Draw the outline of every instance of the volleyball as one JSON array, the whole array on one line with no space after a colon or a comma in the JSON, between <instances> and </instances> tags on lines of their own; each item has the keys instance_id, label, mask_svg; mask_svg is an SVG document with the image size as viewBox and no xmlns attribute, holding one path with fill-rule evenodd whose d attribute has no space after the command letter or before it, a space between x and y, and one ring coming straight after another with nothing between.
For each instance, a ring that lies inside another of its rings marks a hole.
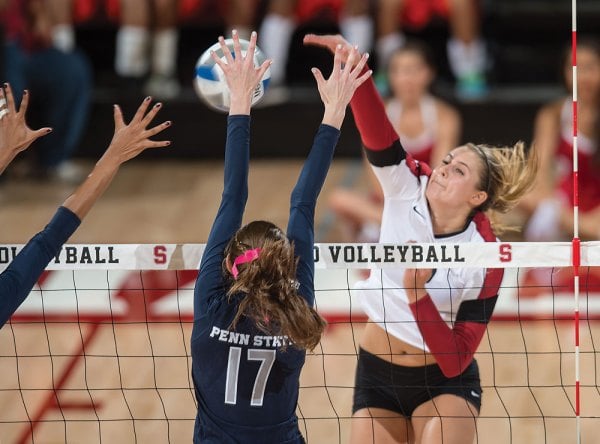
<instances>
[{"instance_id":1,"label":"volleyball","mask_svg":"<svg viewBox=\"0 0 600 444\"><path fill-rule=\"evenodd\" d=\"M214 61L211 56L211 51L213 51L224 61L226 60L222 50L220 44L217 42L206 50L200 57L197 62L195 70L194 88L199 97L210 107L216 110L225 112L229 111L230 101L229 89L223 71ZM270 80L270 68L268 68L253 93L252 98L252 105L256 104L264 95ZM264 53L256 46L254 54L254 66L259 68L266 59ZM249 40L239 39L243 56L246 54L249 44ZM226 39L225 43L233 55L233 39Z\"/></svg>"}]
</instances>

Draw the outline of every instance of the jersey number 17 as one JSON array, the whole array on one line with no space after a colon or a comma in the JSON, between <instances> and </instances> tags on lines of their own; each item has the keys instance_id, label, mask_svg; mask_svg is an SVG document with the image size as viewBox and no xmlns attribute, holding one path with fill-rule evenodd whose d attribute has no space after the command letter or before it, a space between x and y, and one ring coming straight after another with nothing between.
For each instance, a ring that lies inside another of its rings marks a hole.
<instances>
[{"instance_id":1,"label":"jersey number 17","mask_svg":"<svg viewBox=\"0 0 600 444\"><path fill-rule=\"evenodd\" d=\"M264 396L267 380L275 360L276 354L276 350L252 349L247 349L247 361L261 361L254 383L250 405L259 407L263 405ZM225 394L225 404L237 404L237 392L239 369L242 351L242 347L230 347L228 361Z\"/></svg>"}]
</instances>

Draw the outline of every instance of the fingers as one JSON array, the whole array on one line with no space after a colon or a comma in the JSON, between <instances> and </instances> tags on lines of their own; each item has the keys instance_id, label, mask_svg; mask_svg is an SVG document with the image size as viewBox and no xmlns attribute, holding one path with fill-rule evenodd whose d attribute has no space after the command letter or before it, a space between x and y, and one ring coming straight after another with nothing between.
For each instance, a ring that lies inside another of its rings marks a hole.
<instances>
[{"instance_id":1,"label":"fingers","mask_svg":"<svg viewBox=\"0 0 600 444\"><path fill-rule=\"evenodd\" d=\"M372 74L374 72L371 70L369 70L356 79L356 87L358 87L364 83Z\"/></svg>"},{"instance_id":2,"label":"fingers","mask_svg":"<svg viewBox=\"0 0 600 444\"><path fill-rule=\"evenodd\" d=\"M116 105L113 105L113 111L114 119L115 129L119 129L125 125L123 118L122 112L119 106L119 105L114 104Z\"/></svg>"},{"instance_id":3,"label":"fingers","mask_svg":"<svg viewBox=\"0 0 600 444\"><path fill-rule=\"evenodd\" d=\"M326 82L322 73L318 68L315 67L311 69L311 71L315 78L319 89L321 89L321 86Z\"/></svg>"},{"instance_id":4,"label":"fingers","mask_svg":"<svg viewBox=\"0 0 600 444\"><path fill-rule=\"evenodd\" d=\"M258 69L257 76L260 79L262 79L265 73L273 63L271 59L266 59Z\"/></svg>"},{"instance_id":5,"label":"fingers","mask_svg":"<svg viewBox=\"0 0 600 444\"><path fill-rule=\"evenodd\" d=\"M225 40L223 36L219 36L218 40L220 45L221 50L227 62L227 64L233 64L234 60L230 50L229 49L225 43Z\"/></svg>"},{"instance_id":6,"label":"fingers","mask_svg":"<svg viewBox=\"0 0 600 444\"><path fill-rule=\"evenodd\" d=\"M156 103L144 117L141 122L144 127L148 126L153 119L161 108L163 103L159 102L157 103Z\"/></svg>"},{"instance_id":7,"label":"fingers","mask_svg":"<svg viewBox=\"0 0 600 444\"><path fill-rule=\"evenodd\" d=\"M144 117L151 102L152 98L151 96L147 96L142 102L140 106L138 108L131 122L138 121L142 121Z\"/></svg>"},{"instance_id":8,"label":"fingers","mask_svg":"<svg viewBox=\"0 0 600 444\"><path fill-rule=\"evenodd\" d=\"M213 51L212 50L210 54L214 62L215 62L224 72L227 66L227 63L226 63Z\"/></svg>"},{"instance_id":9,"label":"fingers","mask_svg":"<svg viewBox=\"0 0 600 444\"><path fill-rule=\"evenodd\" d=\"M342 50L342 45L338 44L335 49L334 56L333 70L332 74L335 73L341 73L342 69L342 54L341 56Z\"/></svg>"},{"instance_id":10,"label":"fingers","mask_svg":"<svg viewBox=\"0 0 600 444\"><path fill-rule=\"evenodd\" d=\"M429 269L406 269L404 281L405 287L413 289L421 289L425 288L425 283L431 278L433 270Z\"/></svg>"},{"instance_id":11,"label":"fingers","mask_svg":"<svg viewBox=\"0 0 600 444\"><path fill-rule=\"evenodd\" d=\"M354 68L352 72L357 76L359 75L365 66L369 58L369 53L365 53L361 58Z\"/></svg>"},{"instance_id":12,"label":"fingers","mask_svg":"<svg viewBox=\"0 0 600 444\"><path fill-rule=\"evenodd\" d=\"M20 116L25 116L29 103L29 95L28 90L24 90L23 93L21 102L19 110L16 114ZM13 105L14 107L14 102Z\"/></svg>"},{"instance_id":13,"label":"fingers","mask_svg":"<svg viewBox=\"0 0 600 444\"><path fill-rule=\"evenodd\" d=\"M355 62L358 57L358 46L353 46L350 50L346 59L345 66L346 69L343 71L349 74L354 71L353 70L355 65Z\"/></svg>"},{"instance_id":14,"label":"fingers","mask_svg":"<svg viewBox=\"0 0 600 444\"><path fill-rule=\"evenodd\" d=\"M246 58L251 61L253 61L250 63L253 63L256 46L257 37L257 33L254 31L252 31L247 51Z\"/></svg>"},{"instance_id":15,"label":"fingers","mask_svg":"<svg viewBox=\"0 0 600 444\"><path fill-rule=\"evenodd\" d=\"M170 141L147 141L146 144L146 148L160 148L172 145Z\"/></svg>"},{"instance_id":16,"label":"fingers","mask_svg":"<svg viewBox=\"0 0 600 444\"><path fill-rule=\"evenodd\" d=\"M0 121L2 121L4 116L8 114L7 103L3 88L0 88Z\"/></svg>"},{"instance_id":17,"label":"fingers","mask_svg":"<svg viewBox=\"0 0 600 444\"><path fill-rule=\"evenodd\" d=\"M48 127L43 127L45 128L41 128L32 132L33 140L35 140L48 134L51 132L52 132L52 128Z\"/></svg>"},{"instance_id":18,"label":"fingers","mask_svg":"<svg viewBox=\"0 0 600 444\"><path fill-rule=\"evenodd\" d=\"M15 103L13 94L9 83L5 83L4 85L5 93L7 104L7 111L10 112L15 112Z\"/></svg>"},{"instance_id":19,"label":"fingers","mask_svg":"<svg viewBox=\"0 0 600 444\"><path fill-rule=\"evenodd\" d=\"M232 30L232 35L235 59L240 60L242 60L241 47L239 39L239 35L236 29Z\"/></svg>"},{"instance_id":20,"label":"fingers","mask_svg":"<svg viewBox=\"0 0 600 444\"><path fill-rule=\"evenodd\" d=\"M149 129L144 132L144 137L147 138L153 137L172 125L172 121L166 121L161 124Z\"/></svg>"}]
</instances>

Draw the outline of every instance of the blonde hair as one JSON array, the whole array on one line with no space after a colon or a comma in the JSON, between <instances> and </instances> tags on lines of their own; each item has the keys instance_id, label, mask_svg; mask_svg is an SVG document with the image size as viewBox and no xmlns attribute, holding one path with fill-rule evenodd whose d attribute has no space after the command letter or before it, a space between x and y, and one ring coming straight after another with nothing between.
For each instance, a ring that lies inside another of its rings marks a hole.
<instances>
[{"instance_id":1,"label":"blonde hair","mask_svg":"<svg viewBox=\"0 0 600 444\"><path fill-rule=\"evenodd\" d=\"M262 221L254 221L241 228L232 238L225 249L224 256L224 265L234 263L235 258L252 249L260 248L260 252L256 260L238 265L239 274L232 282L227 294L229 301L235 295L241 293L246 294L241 300L231 327L234 328L243 316L251 319L259 330L269 335L287 335L297 348L312 350L319 342L326 325L326 323L313 307L310 307L305 298L298 294L298 283L296 279L296 271L298 260L295 256L293 245L279 228L270 222Z\"/></svg>"},{"instance_id":2,"label":"blonde hair","mask_svg":"<svg viewBox=\"0 0 600 444\"><path fill-rule=\"evenodd\" d=\"M516 229L512 227L501 224L498 220L498 215L506 213L516 205L523 195L527 193L533 186L538 168L538 154L534 148L528 148L524 142L520 141L513 146L496 147L485 145L467 144L467 147L476 153L483 164L480 175L479 189L485 191L488 196L485 202L476 209L486 212L495 231L499 232Z\"/></svg>"}]
</instances>

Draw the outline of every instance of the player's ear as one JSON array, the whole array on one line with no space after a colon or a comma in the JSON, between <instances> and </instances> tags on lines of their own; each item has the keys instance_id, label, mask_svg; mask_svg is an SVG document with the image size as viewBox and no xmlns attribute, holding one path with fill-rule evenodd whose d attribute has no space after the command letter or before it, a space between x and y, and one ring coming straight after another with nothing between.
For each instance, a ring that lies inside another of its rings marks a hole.
<instances>
[{"instance_id":1,"label":"player's ear","mask_svg":"<svg viewBox=\"0 0 600 444\"><path fill-rule=\"evenodd\" d=\"M484 191L477 191L471 196L470 201L471 205L475 208L476 208L483 204L486 200L488 196L488 194Z\"/></svg>"}]
</instances>

